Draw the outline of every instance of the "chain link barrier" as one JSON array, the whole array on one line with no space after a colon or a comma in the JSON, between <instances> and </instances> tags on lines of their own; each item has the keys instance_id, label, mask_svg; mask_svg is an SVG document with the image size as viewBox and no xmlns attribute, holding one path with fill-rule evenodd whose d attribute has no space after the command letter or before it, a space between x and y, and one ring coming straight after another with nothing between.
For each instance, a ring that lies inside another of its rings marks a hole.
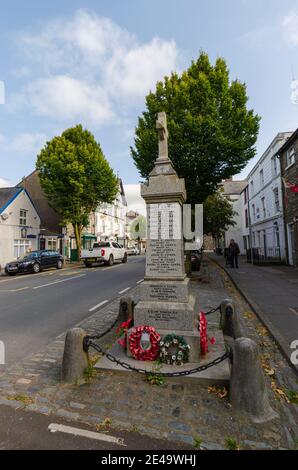
<instances>
[{"instance_id":1,"label":"chain link barrier","mask_svg":"<svg viewBox=\"0 0 298 470\"><path fill-rule=\"evenodd\" d=\"M101 334L97 335L88 335L84 337L83 346L85 351L88 352L89 348L91 347L100 353L104 355L107 359L116 364L127 370L130 370L141 374L148 375L153 374L157 376L168 377L175 377L186 376L201 372L206 370L213 366L217 365L225 360L229 358L231 359L231 351L227 351L222 355L218 357L209 363L202 365L192 369L179 371L170 373L171 372L150 371L140 368L135 367L117 358L108 352L104 351L102 347L93 341L100 339L106 335L114 328L118 321L118 316L111 326L105 331ZM208 315L220 310L220 305L212 309L204 313Z\"/></svg>"},{"instance_id":2,"label":"chain link barrier","mask_svg":"<svg viewBox=\"0 0 298 470\"><path fill-rule=\"evenodd\" d=\"M105 356L109 360L125 369L133 371L141 374L148 375L153 374L157 376L168 377L176 377L192 375L192 374L204 371L208 369L213 366L217 365L230 357L230 351L226 351L223 355L218 357L209 363L202 365L192 369L179 371L170 373L170 372L149 371L144 369L135 367L117 358L108 352L104 351L102 347L91 340L86 336L84 340L84 345L87 350L91 347L97 351Z\"/></svg>"},{"instance_id":3,"label":"chain link barrier","mask_svg":"<svg viewBox=\"0 0 298 470\"><path fill-rule=\"evenodd\" d=\"M205 316L206 316L213 313L217 311L221 311L220 310L221 305L219 305L219 306L212 309L206 312L204 312Z\"/></svg>"}]
</instances>

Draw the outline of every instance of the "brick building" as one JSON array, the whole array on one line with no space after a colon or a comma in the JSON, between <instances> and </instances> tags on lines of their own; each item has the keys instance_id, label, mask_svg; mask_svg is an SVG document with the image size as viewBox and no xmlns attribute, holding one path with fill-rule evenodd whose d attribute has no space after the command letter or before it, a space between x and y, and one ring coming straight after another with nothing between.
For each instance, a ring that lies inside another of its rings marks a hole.
<instances>
[{"instance_id":1,"label":"brick building","mask_svg":"<svg viewBox=\"0 0 298 470\"><path fill-rule=\"evenodd\" d=\"M298 128L277 152L280 160L282 181L283 185L284 216L285 222L285 234L287 253L287 260L290 265L298 266Z\"/></svg>"}]
</instances>

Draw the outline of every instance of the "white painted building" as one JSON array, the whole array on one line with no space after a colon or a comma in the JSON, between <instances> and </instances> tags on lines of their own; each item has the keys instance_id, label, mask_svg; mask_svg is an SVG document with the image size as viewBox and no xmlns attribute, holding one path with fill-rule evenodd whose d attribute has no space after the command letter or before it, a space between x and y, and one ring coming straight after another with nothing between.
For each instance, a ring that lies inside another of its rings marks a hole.
<instances>
[{"instance_id":1,"label":"white painted building","mask_svg":"<svg viewBox=\"0 0 298 470\"><path fill-rule=\"evenodd\" d=\"M291 131L277 134L277 135L248 175L247 180L248 185L247 190L242 192L243 229L244 242L245 246L255 248L259 256L267 258L279 258L283 260L286 258L286 248L284 232L283 204L282 195L282 185L279 159L276 154L281 147L291 135Z\"/></svg>"},{"instance_id":2,"label":"white painted building","mask_svg":"<svg viewBox=\"0 0 298 470\"><path fill-rule=\"evenodd\" d=\"M247 183L245 180L235 180L229 179L223 181L221 185L223 191L223 195L232 203L233 209L236 213L234 217L235 225L229 227L225 234L224 244L226 249L228 247L231 239L234 239L239 246L240 254L246 254L243 238L243 211L241 198L241 194Z\"/></svg>"},{"instance_id":3,"label":"white painted building","mask_svg":"<svg viewBox=\"0 0 298 470\"><path fill-rule=\"evenodd\" d=\"M127 236L126 229L126 219L127 203L123 186L121 179L119 181L119 190L115 199L112 204L101 204L94 214L95 234L98 240L118 240L120 244L124 244Z\"/></svg>"},{"instance_id":4,"label":"white painted building","mask_svg":"<svg viewBox=\"0 0 298 470\"><path fill-rule=\"evenodd\" d=\"M8 188L0 188L0 266L3 268L7 262L15 260L19 257L22 257L26 252L38 249L38 241L40 233L40 218L26 190L21 187L10 187Z\"/></svg>"}]
</instances>

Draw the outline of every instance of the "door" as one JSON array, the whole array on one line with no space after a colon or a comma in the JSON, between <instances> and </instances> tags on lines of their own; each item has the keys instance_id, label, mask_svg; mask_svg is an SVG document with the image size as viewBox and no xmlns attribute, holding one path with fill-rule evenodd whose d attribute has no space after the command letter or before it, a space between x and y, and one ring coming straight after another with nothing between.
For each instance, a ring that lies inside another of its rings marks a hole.
<instances>
[{"instance_id":1,"label":"door","mask_svg":"<svg viewBox=\"0 0 298 470\"><path fill-rule=\"evenodd\" d=\"M45 251L41 253L41 264L42 268L46 268L50 266L51 258L50 260L49 252Z\"/></svg>"},{"instance_id":2,"label":"door","mask_svg":"<svg viewBox=\"0 0 298 470\"><path fill-rule=\"evenodd\" d=\"M288 239L288 251L289 263L290 265L294 265L295 263L295 255L294 232L294 224L289 224L287 225Z\"/></svg>"},{"instance_id":3,"label":"door","mask_svg":"<svg viewBox=\"0 0 298 470\"><path fill-rule=\"evenodd\" d=\"M113 249L114 253L114 258L118 260L120 259L122 255L122 251L119 246L116 242L112 242Z\"/></svg>"}]
</instances>

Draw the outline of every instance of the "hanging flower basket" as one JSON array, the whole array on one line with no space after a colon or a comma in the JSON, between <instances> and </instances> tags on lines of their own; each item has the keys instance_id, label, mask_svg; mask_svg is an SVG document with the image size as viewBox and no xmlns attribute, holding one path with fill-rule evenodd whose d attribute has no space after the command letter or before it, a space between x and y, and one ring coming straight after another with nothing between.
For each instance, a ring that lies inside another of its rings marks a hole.
<instances>
[{"instance_id":1,"label":"hanging flower basket","mask_svg":"<svg viewBox=\"0 0 298 470\"><path fill-rule=\"evenodd\" d=\"M132 355L135 359L143 361L151 361L155 360L158 356L159 352L159 347L160 335L156 331L154 327L146 326L139 326L134 328L130 334L128 339L129 343L129 348Z\"/></svg>"},{"instance_id":2,"label":"hanging flower basket","mask_svg":"<svg viewBox=\"0 0 298 470\"><path fill-rule=\"evenodd\" d=\"M159 358L161 362L171 365L181 365L189 361L190 346L185 340L182 336L180 336L173 334L171 334L164 337L162 341L161 340L159 344L160 348Z\"/></svg>"}]
</instances>

